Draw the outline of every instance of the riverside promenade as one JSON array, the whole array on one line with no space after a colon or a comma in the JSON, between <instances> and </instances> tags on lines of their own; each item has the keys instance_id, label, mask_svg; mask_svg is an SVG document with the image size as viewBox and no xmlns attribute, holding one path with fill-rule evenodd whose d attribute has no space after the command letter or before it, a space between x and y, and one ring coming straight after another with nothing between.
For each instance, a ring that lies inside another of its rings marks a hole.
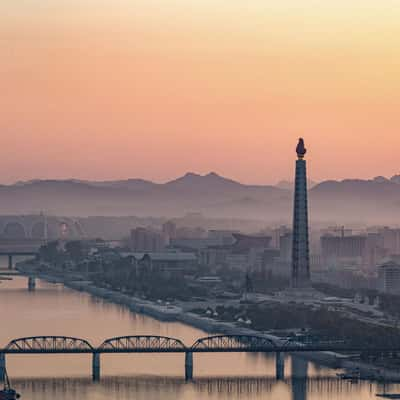
<instances>
[{"instance_id":1,"label":"riverside promenade","mask_svg":"<svg viewBox=\"0 0 400 400\"><path fill-rule=\"evenodd\" d=\"M161 321L175 321L183 323L202 330L210 334L233 335L243 335L264 337L277 343L282 343L287 339L273 335L246 327L236 325L236 323L220 321L191 312L185 311L179 304L175 305L163 305L106 288L101 288L94 285L89 281L80 280L75 276L61 276L54 274L35 273L36 278L44 280L52 283L60 283L71 289L84 292L107 301L127 307L130 311L147 315ZM351 369L357 368L360 372L360 378L394 381L400 381L400 374L396 371L374 367L373 365L351 360L345 355L330 351L319 351L317 352L296 352L296 356L302 357L311 361L334 368ZM21 273L31 277L34 272L31 264L20 263L17 268Z\"/></svg>"}]
</instances>

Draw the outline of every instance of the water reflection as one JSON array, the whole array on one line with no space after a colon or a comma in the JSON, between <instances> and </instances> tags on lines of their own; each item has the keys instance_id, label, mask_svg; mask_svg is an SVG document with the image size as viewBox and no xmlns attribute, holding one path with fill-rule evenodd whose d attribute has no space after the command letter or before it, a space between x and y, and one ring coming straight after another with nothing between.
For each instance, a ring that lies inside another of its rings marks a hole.
<instances>
[{"instance_id":1,"label":"water reflection","mask_svg":"<svg viewBox=\"0 0 400 400\"><path fill-rule=\"evenodd\" d=\"M128 399L144 399L148 400L162 398L167 400L171 399L192 399L215 398L221 399L236 398L246 398L290 399L304 400L308 397L315 399L328 399L332 398L349 399L359 398L368 399L375 397L373 386L365 381L355 385L347 381L331 377L317 377L313 378L299 377L293 377L280 381L270 378L231 377L221 378L204 377L196 379L192 382L186 383L182 378L176 377L127 376L107 377L97 383L93 383L90 378L53 378L15 379L14 386L29 399L101 399L105 398ZM391 385L384 390L392 390L399 389L399 385Z\"/></svg>"},{"instance_id":2,"label":"water reflection","mask_svg":"<svg viewBox=\"0 0 400 400\"><path fill-rule=\"evenodd\" d=\"M132 355L101 355L101 382L93 383L91 379L91 357L83 355L55 355L7 356L7 366L16 387L26 399L50 399L71 400L76 399L101 400L105 399L182 400L222 400L234 398L246 400L266 398L273 400L373 400L377 392L400 392L400 387L396 385L383 387L365 382L355 384L337 379L335 371L298 358L285 357L285 380L275 381L275 355L257 354L195 354L194 359L194 382L184 383L184 356L180 354L137 354ZM163 323L142 315L132 313L125 307L56 285L38 281L35 291L28 292L26 278L20 277L4 282L0 284L0 318L7 320L7 324L2 324L0 331L0 346L7 344L10 340L18 337L40 335L62 335L80 337L88 340L94 345L98 345L106 338L131 334L152 334L176 337L189 344L207 333L180 323Z\"/></svg>"}]
</instances>

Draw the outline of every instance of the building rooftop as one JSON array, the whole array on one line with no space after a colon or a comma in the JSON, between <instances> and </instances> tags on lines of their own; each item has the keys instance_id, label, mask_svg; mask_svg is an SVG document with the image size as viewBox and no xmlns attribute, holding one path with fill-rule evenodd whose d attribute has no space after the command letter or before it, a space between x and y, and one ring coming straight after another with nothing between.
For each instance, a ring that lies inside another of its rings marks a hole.
<instances>
[{"instance_id":1,"label":"building rooftop","mask_svg":"<svg viewBox=\"0 0 400 400\"><path fill-rule=\"evenodd\" d=\"M129 253L123 253L123 256L128 257L133 257L138 260L142 260L146 257L148 257L152 260L157 261L196 261L197 259L196 255L192 253L176 252L139 252L141 253L135 252L131 252Z\"/></svg>"},{"instance_id":2,"label":"building rooftop","mask_svg":"<svg viewBox=\"0 0 400 400\"><path fill-rule=\"evenodd\" d=\"M379 266L380 269L393 268L395 268L400 269L400 265L394 261L393 260L389 260L380 265Z\"/></svg>"}]
</instances>

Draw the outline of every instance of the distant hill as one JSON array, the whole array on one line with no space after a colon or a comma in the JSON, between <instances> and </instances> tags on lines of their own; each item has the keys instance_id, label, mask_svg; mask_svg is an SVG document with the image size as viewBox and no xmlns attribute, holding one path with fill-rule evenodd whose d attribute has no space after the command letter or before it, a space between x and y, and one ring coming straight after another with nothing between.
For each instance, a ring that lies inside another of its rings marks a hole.
<instances>
[{"instance_id":1,"label":"distant hill","mask_svg":"<svg viewBox=\"0 0 400 400\"><path fill-rule=\"evenodd\" d=\"M294 183L293 181L281 180L283 181L279 181L275 186L282 189L293 190L294 188ZM318 183L309 179L307 182L308 188L309 189L310 189L317 185Z\"/></svg>"},{"instance_id":2,"label":"distant hill","mask_svg":"<svg viewBox=\"0 0 400 400\"><path fill-rule=\"evenodd\" d=\"M159 184L139 179L112 181L50 180L36 180L0 186L0 214L16 214L37 212L43 210L48 213L59 215L77 215L82 216L99 215L176 216L195 211L205 212L208 216L219 216L221 209L220 205L226 202L234 202L246 197L253 198L257 201L277 204L283 197L288 205L290 201L290 192L271 186L244 185L238 182L222 177L215 173L211 173L203 176L191 172L179 178L163 184ZM249 208L250 215L257 216ZM235 207L231 211L235 217ZM225 217L229 214L223 213Z\"/></svg>"},{"instance_id":3,"label":"distant hill","mask_svg":"<svg viewBox=\"0 0 400 400\"><path fill-rule=\"evenodd\" d=\"M36 213L42 210L50 214L70 216L92 216L96 215L113 216L179 216L191 212L201 212L208 217L229 217L266 220L267 221L290 221L292 216L292 184L275 186L267 185L247 185L221 176L213 172L206 175L188 173L177 179L161 184L139 179L111 181L53 180L36 180L0 186L0 214L11 214ZM310 202L310 215L313 220L376 222L399 223L400 207L400 176L395 176L390 179L380 177L370 180L325 181L315 185L309 190Z\"/></svg>"},{"instance_id":4,"label":"distant hill","mask_svg":"<svg viewBox=\"0 0 400 400\"><path fill-rule=\"evenodd\" d=\"M381 177L377 177L371 180L349 179L341 181L325 181L317 185L310 191L311 197L312 213L321 218L324 216L332 216L332 219L341 220L353 220L371 222L385 222L394 225L400 223L400 182L394 177L388 179Z\"/></svg>"}]
</instances>

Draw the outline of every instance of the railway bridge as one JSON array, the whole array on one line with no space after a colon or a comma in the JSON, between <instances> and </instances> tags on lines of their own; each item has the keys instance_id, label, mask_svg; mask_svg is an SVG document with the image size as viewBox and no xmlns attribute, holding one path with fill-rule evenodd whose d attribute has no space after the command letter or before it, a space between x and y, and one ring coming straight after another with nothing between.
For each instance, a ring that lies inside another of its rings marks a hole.
<instances>
[{"instance_id":1,"label":"railway bridge","mask_svg":"<svg viewBox=\"0 0 400 400\"><path fill-rule=\"evenodd\" d=\"M274 341L264 336L246 335L215 335L198 339L190 346L185 345L180 339L163 336L151 335L136 335L116 337L107 339L97 347L93 346L89 341L79 338L64 336L39 336L19 338L9 342L4 348L0 348L0 381L4 376L6 365L6 355L31 354L88 354L92 356L92 376L95 381L100 379L101 364L100 360L101 354L120 353L184 353L185 378L190 381L193 377L193 354L199 353L276 353L276 379L284 379L284 353L290 353L321 352L326 351L349 352L366 352L379 354L386 353L400 353L400 345L376 346L367 347L360 345L348 344L344 341L328 341L301 343L290 340L284 340Z\"/></svg>"}]
</instances>

